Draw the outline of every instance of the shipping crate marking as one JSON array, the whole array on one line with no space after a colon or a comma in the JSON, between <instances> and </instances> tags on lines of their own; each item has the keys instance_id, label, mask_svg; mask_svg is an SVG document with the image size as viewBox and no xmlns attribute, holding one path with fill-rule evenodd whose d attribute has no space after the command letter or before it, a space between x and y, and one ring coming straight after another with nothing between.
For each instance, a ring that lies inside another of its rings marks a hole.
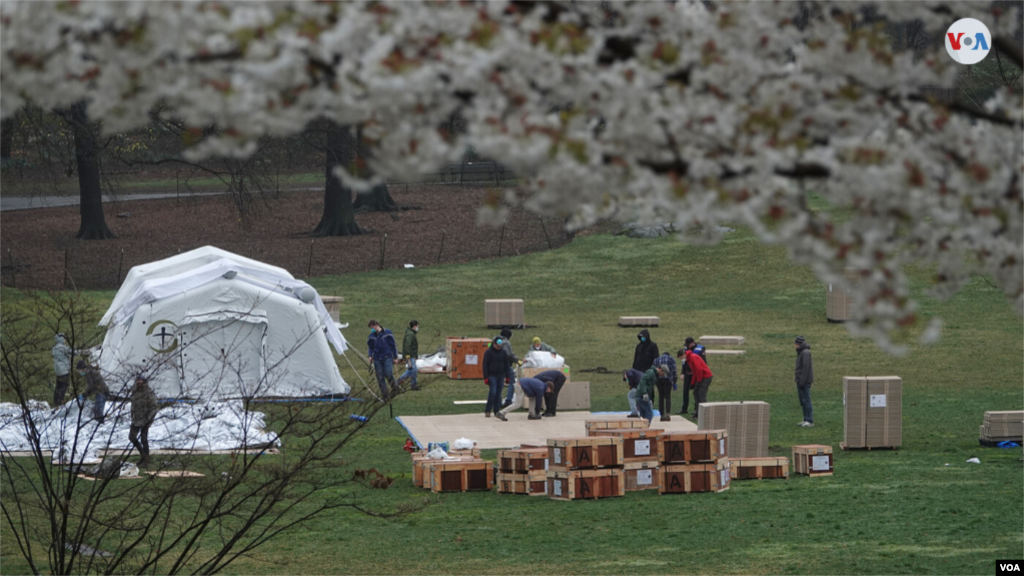
<instances>
[{"instance_id":1,"label":"shipping crate marking","mask_svg":"<svg viewBox=\"0 0 1024 576\"><path fill-rule=\"evenodd\" d=\"M799 445L793 447L793 464L795 473L811 476L833 476L834 464L834 456L832 447L825 445Z\"/></svg>"},{"instance_id":2,"label":"shipping crate marking","mask_svg":"<svg viewBox=\"0 0 1024 576\"><path fill-rule=\"evenodd\" d=\"M552 499L561 500L592 499L623 496L625 486L623 469L614 469L555 471L548 471L547 476L548 496Z\"/></svg>"},{"instance_id":3,"label":"shipping crate marking","mask_svg":"<svg viewBox=\"0 0 1024 576\"><path fill-rule=\"evenodd\" d=\"M713 462L728 455L728 432L724 430L702 430L695 432L673 433L661 434L658 438L658 460L663 463L670 464L679 464L703 462Z\"/></svg>"},{"instance_id":4,"label":"shipping crate marking","mask_svg":"<svg viewBox=\"0 0 1024 576\"><path fill-rule=\"evenodd\" d=\"M623 439L623 462L641 462L651 460L658 456L658 437L665 430L647 429L611 429L607 430L594 430L593 437L619 437Z\"/></svg>"},{"instance_id":5,"label":"shipping crate marking","mask_svg":"<svg viewBox=\"0 0 1024 576\"><path fill-rule=\"evenodd\" d=\"M657 460L649 460L641 462L631 462L624 464L624 487L625 491L635 491L649 489L658 489L660 486L660 476L659 471L660 465Z\"/></svg>"},{"instance_id":6,"label":"shipping crate marking","mask_svg":"<svg viewBox=\"0 0 1024 576\"><path fill-rule=\"evenodd\" d=\"M623 465L623 438L611 436L609 437L593 437L558 439L548 439L548 469L564 471L575 469L619 467Z\"/></svg>"},{"instance_id":7,"label":"shipping crate marking","mask_svg":"<svg viewBox=\"0 0 1024 576\"><path fill-rule=\"evenodd\" d=\"M728 459L724 458L716 464L662 465L660 469L661 478L660 479L659 494L687 493L700 492L721 492L729 488L731 480L731 474Z\"/></svg>"}]
</instances>

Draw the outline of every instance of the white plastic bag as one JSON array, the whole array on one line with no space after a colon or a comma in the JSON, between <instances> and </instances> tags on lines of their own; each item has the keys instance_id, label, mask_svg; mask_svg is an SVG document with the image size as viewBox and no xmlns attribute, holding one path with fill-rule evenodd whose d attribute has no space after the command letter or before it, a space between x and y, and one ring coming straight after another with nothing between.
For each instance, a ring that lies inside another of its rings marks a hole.
<instances>
[{"instance_id":1,"label":"white plastic bag","mask_svg":"<svg viewBox=\"0 0 1024 576\"><path fill-rule=\"evenodd\" d=\"M966 461L968 463L980 464L981 463L979 459L975 457L973 458L971 458Z\"/></svg>"},{"instance_id":2,"label":"white plastic bag","mask_svg":"<svg viewBox=\"0 0 1024 576\"><path fill-rule=\"evenodd\" d=\"M452 447L455 449L464 450L468 450L474 448L474 442L467 438L459 438L452 443Z\"/></svg>"},{"instance_id":3,"label":"white plastic bag","mask_svg":"<svg viewBox=\"0 0 1024 576\"><path fill-rule=\"evenodd\" d=\"M447 459L448 457L447 453L443 449L439 448L435 448L435 449L427 453L428 458L440 460Z\"/></svg>"},{"instance_id":4,"label":"white plastic bag","mask_svg":"<svg viewBox=\"0 0 1024 576\"><path fill-rule=\"evenodd\" d=\"M563 367L565 363L565 359L560 355L542 351L530 350L526 355L523 361L523 366L529 368L559 368Z\"/></svg>"},{"instance_id":5,"label":"white plastic bag","mask_svg":"<svg viewBox=\"0 0 1024 576\"><path fill-rule=\"evenodd\" d=\"M131 478L139 476L139 468L134 464L130 462L122 462L119 477L124 478Z\"/></svg>"}]
</instances>

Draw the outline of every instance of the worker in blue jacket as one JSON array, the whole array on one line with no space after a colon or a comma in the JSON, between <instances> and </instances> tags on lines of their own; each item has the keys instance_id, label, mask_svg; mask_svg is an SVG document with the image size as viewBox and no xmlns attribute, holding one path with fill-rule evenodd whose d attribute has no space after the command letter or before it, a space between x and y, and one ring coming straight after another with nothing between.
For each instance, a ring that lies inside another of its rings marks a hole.
<instances>
[{"instance_id":1,"label":"worker in blue jacket","mask_svg":"<svg viewBox=\"0 0 1024 576\"><path fill-rule=\"evenodd\" d=\"M382 401L386 402L398 391L393 375L393 367L398 358L397 347L392 332L382 326L375 320L371 319L367 326L372 330L367 340L368 352L368 357L371 361L380 390Z\"/></svg>"}]
</instances>

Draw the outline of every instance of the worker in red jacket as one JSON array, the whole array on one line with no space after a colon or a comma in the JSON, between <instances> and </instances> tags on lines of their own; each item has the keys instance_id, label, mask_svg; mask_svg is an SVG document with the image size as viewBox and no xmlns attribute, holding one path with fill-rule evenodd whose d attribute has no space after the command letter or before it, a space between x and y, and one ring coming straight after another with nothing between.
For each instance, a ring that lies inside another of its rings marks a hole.
<instances>
[{"instance_id":1,"label":"worker in red jacket","mask_svg":"<svg viewBox=\"0 0 1024 576\"><path fill-rule=\"evenodd\" d=\"M686 348L685 353L686 363L692 372L692 376L691 380L694 391L694 396L695 402L694 411L691 416L695 420L698 416L698 411L700 404L707 402L707 392L712 380L713 375L706 363L700 355Z\"/></svg>"}]
</instances>

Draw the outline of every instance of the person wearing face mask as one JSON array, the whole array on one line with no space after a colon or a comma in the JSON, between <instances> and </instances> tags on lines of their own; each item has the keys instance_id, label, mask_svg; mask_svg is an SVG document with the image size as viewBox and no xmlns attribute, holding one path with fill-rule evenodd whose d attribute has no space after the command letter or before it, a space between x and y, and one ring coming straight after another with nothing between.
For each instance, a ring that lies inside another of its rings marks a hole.
<instances>
[{"instance_id":1,"label":"person wearing face mask","mask_svg":"<svg viewBox=\"0 0 1024 576\"><path fill-rule=\"evenodd\" d=\"M645 374L652 366L655 360L660 354L659 349L657 344L651 340L650 332L646 329L642 329L637 336L640 343L636 346L632 368Z\"/></svg>"},{"instance_id":2,"label":"person wearing face mask","mask_svg":"<svg viewBox=\"0 0 1024 576\"><path fill-rule=\"evenodd\" d=\"M367 340L368 352L368 357L372 362L376 378L380 389L382 401L388 401L392 395L393 389L397 389L393 374L393 366L398 357L396 344L392 332L382 326L375 320L371 319L367 326L372 330ZM389 383L392 390L389 391Z\"/></svg>"},{"instance_id":3,"label":"person wearing face mask","mask_svg":"<svg viewBox=\"0 0 1024 576\"><path fill-rule=\"evenodd\" d=\"M410 389L416 391L421 390L418 386L417 378L418 372L416 364L418 357L418 344L417 333L419 328L419 324L417 320L411 320L405 332L403 343L402 355L406 362L406 370L398 379L398 383L408 379L411 383Z\"/></svg>"},{"instance_id":4,"label":"person wearing face mask","mask_svg":"<svg viewBox=\"0 0 1024 576\"><path fill-rule=\"evenodd\" d=\"M553 354L557 354L555 349L549 345L541 341L540 337L534 337L532 340L531 351L538 351L547 352Z\"/></svg>"},{"instance_id":5,"label":"person wearing face mask","mask_svg":"<svg viewBox=\"0 0 1024 576\"><path fill-rule=\"evenodd\" d=\"M494 338L483 355L482 364L485 382L489 388L488 396L485 408L485 417L489 418L494 413L498 413L501 409L501 393L503 384L511 365L509 357L504 348L505 339L501 336Z\"/></svg>"}]
</instances>

